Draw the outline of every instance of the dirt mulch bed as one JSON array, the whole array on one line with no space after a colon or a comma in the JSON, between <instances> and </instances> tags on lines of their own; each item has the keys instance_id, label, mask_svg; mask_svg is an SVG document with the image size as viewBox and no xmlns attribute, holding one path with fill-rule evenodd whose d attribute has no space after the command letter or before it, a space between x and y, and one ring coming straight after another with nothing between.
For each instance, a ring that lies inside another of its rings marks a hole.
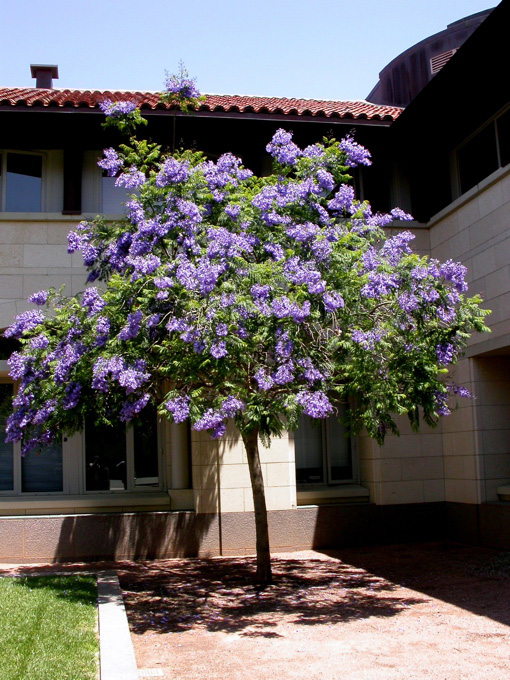
<instances>
[{"instance_id":1,"label":"dirt mulch bed","mask_svg":"<svg viewBox=\"0 0 510 680\"><path fill-rule=\"evenodd\" d=\"M252 586L254 563L252 558L225 558L157 561L152 563L116 565L125 598L138 665L142 669L160 669L167 680L383 680L427 678L438 680L502 680L510 676L510 553L448 544L413 545L348 549L328 554L310 551L273 557L275 584L262 592Z\"/></svg>"}]
</instances>

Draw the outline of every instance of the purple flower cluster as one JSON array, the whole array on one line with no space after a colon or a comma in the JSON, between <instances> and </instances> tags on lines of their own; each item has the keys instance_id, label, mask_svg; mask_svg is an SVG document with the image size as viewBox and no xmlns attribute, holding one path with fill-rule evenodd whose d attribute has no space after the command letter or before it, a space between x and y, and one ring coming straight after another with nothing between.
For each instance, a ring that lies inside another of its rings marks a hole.
<instances>
[{"instance_id":1,"label":"purple flower cluster","mask_svg":"<svg viewBox=\"0 0 510 680\"><path fill-rule=\"evenodd\" d=\"M187 99L192 100L200 97L200 93L196 86L194 78L190 78L184 68L182 66L178 75L172 75L166 74L165 87L166 92L176 95L181 99Z\"/></svg>"},{"instance_id":2,"label":"purple flower cluster","mask_svg":"<svg viewBox=\"0 0 510 680\"><path fill-rule=\"evenodd\" d=\"M244 410L244 405L242 401L233 396L229 396L221 402L219 408L215 409L211 408L207 410L201 418L192 425L193 429L197 431L210 430L212 439L220 438L226 432L226 425L225 420L235 417L237 413Z\"/></svg>"},{"instance_id":3,"label":"purple flower cluster","mask_svg":"<svg viewBox=\"0 0 510 680\"><path fill-rule=\"evenodd\" d=\"M363 331L356 329L351 332L351 337L354 342L362 347L366 350L370 351L374 349L376 344L381 340L382 336L381 332L377 330Z\"/></svg>"},{"instance_id":4,"label":"purple flower cluster","mask_svg":"<svg viewBox=\"0 0 510 680\"><path fill-rule=\"evenodd\" d=\"M108 339L110 330L110 322L105 316L99 316L96 321L96 335L95 344L97 347L101 347L105 345Z\"/></svg>"},{"instance_id":5,"label":"purple flower cluster","mask_svg":"<svg viewBox=\"0 0 510 680\"><path fill-rule=\"evenodd\" d=\"M65 395L62 404L62 408L65 410L69 410L75 408L78 404L81 393L81 385L76 382L70 382L65 389Z\"/></svg>"},{"instance_id":6,"label":"purple flower cluster","mask_svg":"<svg viewBox=\"0 0 510 680\"><path fill-rule=\"evenodd\" d=\"M461 397L462 398L467 398L471 399L473 396L465 387L454 384L446 384L446 389L451 393Z\"/></svg>"},{"instance_id":7,"label":"purple flower cluster","mask_svg":"<svg viewBox=\"0 0 510 680\"><path fill-rule=\"evenodd\" d=\"M119 101L114 101L106 99L98 105L100 109L106 116L116 118L128 115L134 111L137 107L135 102L127 100Z\"/></svg>"},{"instance_id":8,"label":"purple flower cluster","mask_svg":"<svg viewBox=\"0 0 510 680\"><path fill-rule=\"evenodd\" d=\"M439 275L453 284L457 291L462 292L466 291L468 287L465 278L467 270L465 266L460 263L449 260L439 266Z\"/></svg>"},{"instance_id":9,"label":"purple flower cluster","mask_svg":"<svg viewBox=\"0 0 510 680\"><path fill-rule=\"evenodd\" d=\"M118 340L125 341L130 340L136 338L140 329L141 322L143 314L141 310L135 310L137 311L128 314L127 318L127 322L118 335Z\"/></svg>"},{"instance_id":10,"label":"purple flower cluster","mask_svg":"<svg viewBox=\"0 0 510 680\"><path fill-rule=\"evenodd\" d=\"M297 158L301 155L301 151L297 145L292 142L292 134L280 128L275 133L271 141L266 147L267 152L274 157L277 162L283 165L288 165L293 166L296 162Z\"/></svg>"},{"instance_id":11,"label":"purple flower cluster","mask_svg":"<svg viewBox=\"0 0 510 680\"><path fill-rule=\"evenodd\" d=\"M186 421L189 417L189 413L190 397L185 395L180 395L165 402L165 407L170 414L175 423L180 423Z\"/></svg>"},{"instance_id":12,"label":"purple flower cluster","mask_svg":"<svg viewBox=\"0 0 510 680\"><path fill-rule=\"evenodd\" d=\"M412 252L408 244L416 237L411 232L407 231L403 231L385 241L380 251L380 255L392 266L396 266L403 256Z\"/></svg>"},{"instance_id":13,"label":"purple flower cluster","mask_svg":"<svg viewBox=\"0 0 510 680\"><path fill-rule=\"evenodd\" d=\"M251 177L253 173L248 169L242 167L241 160L230 153L226 153L219 157L218 162L207 161L198 166L197 169L202 172L207 185L211 192L220 191L214 197L214 201L221 202L225 197L225 193L218 190L226 190L229 186L233 187L237 187L239 183Z\"/></svg>"},{"instance_id":14,"label":"purple flower cluster","mask_svg":"<svg viewBox=\"0 0 510 680\"><path fill-rule=\"evenodd\" d=\"M120 421L124 422L128 422L144 409L148 403L150 399L150 393L145 393L140 397L132 401L123 402L119 412L119 417Z\"/></svg>"},{"instance_id":15,"label":"purple flower cluster","mask_svg":"<svg viewBox=\"0 0 510 680\"><path fill-rule=\"evenodd\" d=\"M215 359L219 359L225 357L228 353L225 341L220 341L212 345L210 349L210 353Z\"/></svg>"},{"instance_id":16,"label":"purple flower cluster","mask_svg":"<svg viewBox=\"0 0 510 680\"><path fill-rule=\"evenodd\" d=\"M285 228L285 233L290 237L296 240L301 242L305 242L311 240L319 233L320 227L312 222L307 222L303 224L292 224Z\"/></svg>"},{"instance_id":17,"label":"purple flower cluster","mask_svg":"<svg viewBox=\"0 0 510 680\"><path fill-rule=\"evenodd\" d=\"M445 366L452 363L456 355L455 347L450 343L443 343L436 346L436 356L439 364Z\"/></svg>"},{"instance_id":18,"label":"purple flower cluster","mask_svg":"<svg viewBox=\"0 0 510 680\"><path fill-rule=\"evenodd\" d=\"M369 151L355 141L351 135L348 135L339 142L339 148L345 153L346 157L345 163L349 167L355 167L358 165L363 165L367 166L371 165L371 155Z\"/></svg>"},{"instance_id":19,"label":"purple flower cluster","mask_svg":"<svg viewBox=\"0 0 510 680\"><path fill-rule=\"evenodd\" d=\"M302 323L309 315L311 310L311 306L309 301L306 299L300 307L298 303L292 301L286 296L283 295L273 299L270 306L271 313L278 319L291 318L293 319L295 323Z\"/></svg>"},{"instance_id":20,"label":"purple flower cluster","mask_svg":"<svg viewBox=\"0 0 510 680\"><path fill-rule=\"evenodd\" d=\"M353 208L354 200L354 190L352 186L346 184L342 184L333 198L327 202L328 208L333 212L337 212L341 213L345 212L350 213L354 212Z\"/></svg>"},{"instance_id":21,"label":"purple flower cluster","mask_svg":"<svg viewBox=\"0 0 510 680\"><path fill-rule=\"evenodd\" d=\"M157 175L155 181L156 186L160 188L173 184L183 183L187 180L190 171L188 161L181 162L171 157L169 159L165 160L161 169Z\"/></svg>"},{"instance_id":22,"label":"purple flower cluster","mask_svg":"<svg viewBox=\"0 0 510 680\"><path fill-rule=\"evenodd\" d=\"M325 375L314 366L312 360L308 357L304 357L306 358L298 359L297 363L303 370L302 377L310 383L314 383L316 381L325 379Z\"/></svg>"},{"instance_id":23,"label":"purple flower cluster","mask_svg":"<svg viewBox=\"0 0 510 680\"><path fill-rule=\"evenodd\" d=\"M86 351L86 347L80 342L71 342L68 344L63 344L57 348L52 358L56 358L57 360L54 370L54 380L56 384L65 384L69 378L70 373L73 368L80 358Z\"/></svg>"},{"instance_id":24,"label":"purple flower cluster","mask_svg":"<svg viewBox=\"0 0 510 680\"><path fill-rule=\"evenodd\" d=\"M120 356L116 355L108 359L101 357L97 359L93 366L91 387L93 389L106 394L110 388L110 381L116 382L125 389L126 394L130 394L137 391L150 379L150 374L147 372L145 360L138 359L131 366Z\"/></svg>"},{"instance_id":25,"label":"purple flower cluster","mask_svg":"<svg viewBox=\"0 0 510 680\"><path fill-rule=\"evenodd\" d=\"M44 318L43 313L37 310L30 310L19 314L16 318L15 323L6 329L4 333L4 337L18 339L25 333L32 331L36 327L43 322Z\"/></svg>"},{"instance_id":26,"label":"purple flower cluster","mask_svg":"<svg viewBox=\"0 0 510 680\"><path fill-rule=\"evenodd\" d=\"M399 280L397 275L393 274L374 272L370 272L368 275L368 280L361 290L362 295L367 298L379 298L388 294L399 287Z\"/></svg>"},{"instance_id":27,"label":"purple flower cluster","mask_svg":"<svg viewBox=\"0 0 510 680\"><path fill-rule=\"evenodd\" d=\"M41 349L45 349L49 345L49 341L47 337L43 334L39 334L31 339L29 344L31 349L36 350Z\"/></svg>"},{"instance_id":28,"label":"purple flower cluster","mask_svg":"<svg viewBox=\"0 0 510 680\"><path fill-rule=\"evenodd\" d=\"M272 388L274 384L274 380L267 372L266 368L262 367L256 371L253 377L257 384L259 390L266 391Z\"/></svg>"},{"instance_id":29,"label":"purple flower cluster","mask_svg":"<svg viewBox=\"0 0 510 680\"><path fill-rule=\"evenodd\" d=\"M91 287L85 290L82 295L81 303L83 307L87 309L87 316L93 316L99 313L104 307L106 303L101 296L97 288Z\"/></svg>"},{"instance_id":30,"label":"purple flower cluster","mask_svg":"<svg viewBox=\"0 0 510 680\"><path fill-rule=\"evenodd\" d=\"M302 391L297 394L296 401L302 408L304 414L313 418L325 418L333 413L333 408L327 396L321 391L319 390L314 392L308 391Z\"/></svg>"},{"instance_id":31,"label":"purple flower cluster","mask_svg":"<svg viewBox=\"0 0 510 680\"><path fill-rule=\"evenodd\" d=\"M124 187L127 189L137 189L145 183L146 179L145 174L137 169L135 166L131 166L128 171L119 175L115 182L115 186L120 187Z\"/></svg>"},{"instance_id":32,"label":"purple flower cluster","mask_svg":"<svg viewBox=\"0 0 510 680\"><path fill-rule=\"evenodd\" d=\"M108 148L103 151L104 157L102 160L98 161L97 165L107 172L109 177L115 176L123 165L123 161L119 157L115 150L112 148Z\"/></svg>"},{"instance_id":33,"label":"purple flower cluster","mask_svg":"<svg viewBox=\"0 0 510 680\"><path fill-rule=\"evenodd\" d=\"M34 293L28 298L28 302L41 306L45 305L48 298L49 292L44 290L41 290L35 293Z\"/></svg>"},{"instance_id":34,"label":"purple flower cluster","mask_svg":"<svg viewBox=\"0 0 510 680\"><path fill-rule=\"evenodd\" d=\"M288 258L282 268L285 277L291 282L298 285L304 284L307 285L308 291L313 294L320 294L324 292L326 285L322 278L320 273L313 262L308 262L301 260L298 256Z\"/></svg>"},{"instance_id":35,"label":"purple flower cluster","mask_svg":"<svg viewBox=\"0 0 510 680\"><path fill-rule=\"evenodd\" d=\"M323 301L324 307L327 312L332 313L339 309L344 307L344 301L342 297L338 292L334 291L326 291L323 296Z\"/></svg>"},{"instance_id":36,"label":"purple flower cluster","mask_svg":"<svg viewBox=\"0 0 510 680\"><path fill-rule=\"evenodd\" d=\"M438 414L442 416L446 416L450 415L451 411L447 403L448 397L446 393L435 390L434 393L434 398L436 410Z\"/></svg>"}]
</instances>

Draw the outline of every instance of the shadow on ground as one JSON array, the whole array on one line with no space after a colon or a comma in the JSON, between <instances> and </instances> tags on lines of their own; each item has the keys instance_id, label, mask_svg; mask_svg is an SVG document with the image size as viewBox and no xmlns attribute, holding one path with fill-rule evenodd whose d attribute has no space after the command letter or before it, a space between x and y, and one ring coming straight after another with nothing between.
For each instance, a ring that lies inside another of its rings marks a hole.
<instances>
[{"instance_id":1,"label":"shadow on ground","mask_svg":"<svg viewBox=\"0 0 510 680\"><path fill-rule=\"evenodd\" d=\"M236 632L246 636L279 637L273 630L282 616L290 615L294 622L306 626L318 624L330 624L371 617L387 617L424 600L414 597L403 597L392 594L394 587L389 581L337 560L277 558L273 559L274 584L261 592L253 586L254 560L250 558L199 560L146 564L143 568L118 570L132 631L139 634L149 631L156 633L183 632L196 627L211 631Z\"/></svg>"},{"instance_id":2,"label":"shadow on ground","mask_svg":"<svg viewBox=\"0 0 510 680\"><path fill-rule=\"evenodd\" d=\"M510 611L508 604L510 597L510 552L496 549L443 542L342 549L344 550L320 551L323 554L371 574L376 578L387 580L394 584L409 588L426 596L431 596L475 614L487 617L510 626Z\"/></svg>"},{"instance_id":3,"label":"shadow on ground","mask_svg":"<svg viewBox=\"0 0 510 680\"><path fill-rule=\"evenodd\" d=\"M302 626L329 625L374 617L392 617L407 609L417 608L434 598L510 626L510 553L487 548L473 547L444 542L370 547L274 556L273 561L274 584L261 592L254 587L255 560L251 557L199 559L178 559L149 562L106 562L90 564L20 566L3 573L22 575L115 569L120 580L132 632L139 635L148 632L153 634L201 630L236 633L240 636L274 638L281 637L276 627L286 618Z\"/></svg>"}]
</instances>

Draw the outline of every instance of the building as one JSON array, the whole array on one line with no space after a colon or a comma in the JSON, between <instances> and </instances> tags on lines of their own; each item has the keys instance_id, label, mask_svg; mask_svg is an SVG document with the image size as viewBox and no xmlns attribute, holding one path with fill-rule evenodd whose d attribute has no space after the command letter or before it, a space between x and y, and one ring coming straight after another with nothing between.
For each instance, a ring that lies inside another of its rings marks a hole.
<instances>
[{"instance_id":1,"label":"building","mask_svg":"<svg viewBox=\"0 0 510 680\"><path fill-rule=\"evenodd\" d=\"M331 132L338 139L354 128L357 140L371 150L375 163L355 178L358 192L380 210L396 204L414 214L415 247L423 254L465 262L472 283L470 293L481 291L492 313L492 336L472 338L467 355L459 365L457 379L476 394L435 429L413 434L404 422L401 437L389 437L383 447L363 435L349 442L331 421L310 431L304 424L295 434L275 441L262 455L273 550L445 537L505 547L510 546L510 276L510 206L509 87L496 72L495 64L506 64L504 28L508 23L509 3L505 0L488 16L405 108L364 102L286 100L211 94L196 113L185 115L169 109L154 93L97 92L53 89L56 67L33 66L36 88L0 88L0 329L26 308L26 298L35 291L64 283L72 294L84 288L82 260L66 253L66 234L83 217L101 212L112 218L121 211L122 195L95 165L102 148L115 144L115 137L101 129L102 116L97 105L104 99L134 98L149 121L147 135L167 146L175 138L215 156L230 150L258 174L265 171L264 146L278 127L292 129L296 143L306 145ZM155 417L142 429L107 433L90 427L41 455L21 459L15 447L0 443L0 561L169 555L232 554L254 551L254 532L250 483L242 446L233 430L218 443L181 425L157 423ZM0 386L2 400L12 392L4 362L13 347L3 339Z\"/></svg>"}]
</instances>

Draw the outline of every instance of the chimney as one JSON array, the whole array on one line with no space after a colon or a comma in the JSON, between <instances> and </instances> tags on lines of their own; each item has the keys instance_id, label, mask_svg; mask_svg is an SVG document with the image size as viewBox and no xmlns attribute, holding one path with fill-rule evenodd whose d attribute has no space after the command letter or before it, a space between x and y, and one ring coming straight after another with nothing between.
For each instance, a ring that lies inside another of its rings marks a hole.
<instances>
[{"instance_id":1,"label":"chimney","mask_svg":"<svg viewBox=\"0 0 510 680\"><path fill-rule=\"evenodd\" d=\"M58 65L30 64L31 73L31 77L36 79L36 88L49 89L53 89L53 78L58 79Z\"/></svg>"}]
</instances>

